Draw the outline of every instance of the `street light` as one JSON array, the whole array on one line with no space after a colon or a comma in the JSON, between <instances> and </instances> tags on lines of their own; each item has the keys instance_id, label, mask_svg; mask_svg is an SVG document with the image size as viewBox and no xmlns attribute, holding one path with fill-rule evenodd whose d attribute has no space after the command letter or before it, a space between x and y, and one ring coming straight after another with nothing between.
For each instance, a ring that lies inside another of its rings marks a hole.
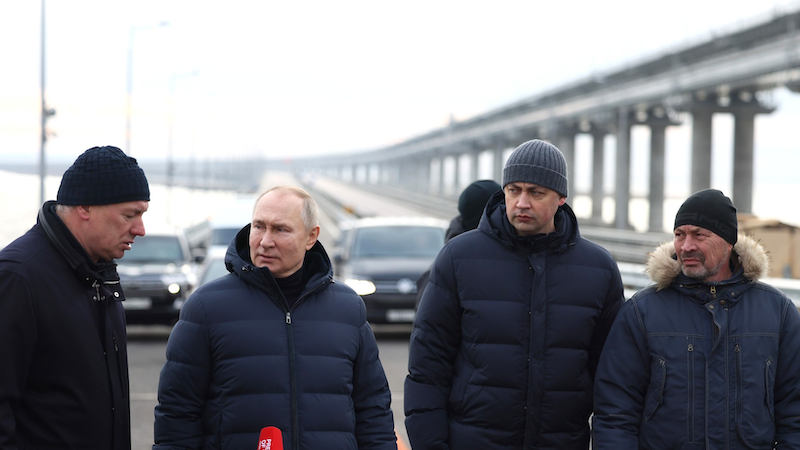
<instances>
[{"instance_id":1,"label":"street light","mask_svg":"<svg viewBox=\"0 0 800 450\"><path fill-rule=\"evenodd\" d=\"M168 190L167 207L167 223L171 223L171 207L173 179L175 169L175 165L173 159L174 116L175 88L176 82L181 79L196 77L200 72L196 70L182 74L174 74L170 77L169 88L169 106L168 123L169 127L168 132L167 167L167 186Z\"/></svg>"},{"instance_id":2,"label":"street light","mask_svg":"<svg viewBox=\"0 0 800 450\"><path fill-rule=\"evenodd\" d=\"M129 156L131 153L131 145L130 147L131 131L132 101L132 91L133 57L133 44L136 31L150 29L159 27L168 26L170 22L164 21L156 25L138 27L131 25L129 29L127 63L127 75L126 122L125 151Z\"/></svg>"},{"instance_id":3,"label":"street light","mask_svg":"<svg viewBox=\"0 0 800 450\"><path fill-rule=\"evenodd\" d=\"M47 137L50 133L47 132L47 119L56 114L56 110L48 107L44 97L45 74L45 13L47 9L45 4L45 0L42 0L42 20L41 33L42 37L40 57L41 61L40 65L42 106L41 113L41 130L39 134L41 141L41 146L39 150L39 205L44 204L44 183L47 176L47 163L45 149L45 144L47 141Z\"/></svg>"}]
</instances>

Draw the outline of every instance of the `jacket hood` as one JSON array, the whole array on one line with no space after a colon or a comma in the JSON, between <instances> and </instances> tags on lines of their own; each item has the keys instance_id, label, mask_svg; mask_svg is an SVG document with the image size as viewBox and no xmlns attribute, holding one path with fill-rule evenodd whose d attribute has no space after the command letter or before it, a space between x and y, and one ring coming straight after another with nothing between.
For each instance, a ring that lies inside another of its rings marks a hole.
<instances>
[{"instance_id":1,"label":"jacket hood","mask_svg":"<svg viewBox=\"0 0 800 450\"><path fill-rule=\"evenodd\" d=\"M670 285L682 273L674 248L674 243L670 241L662 244L649 254L645 267L645 272L656 285L657 290L663 289ZM743 276L749 280L754 282L766 276L769 270L769 257L762 245L753 238L739 232L737 242L733 248L743 272Z\"/></svg>"},{"instance_id":2,"label":"jacket hood","mask_svg":"<svg viewBox=\"0 0 800 450\"><path fill-rule=\"evenodd\" d=\"M251 225L247 223L237 234L229 246L225 258L225 264L228 271L235 274L246 282L264 288L269 292L273 292L277 285L272 276L262 277L254 274L260 273L269 274L269 269L258 270L251 262L249 244L249 234ZM303 264L309 279L307 286L312 284L316 285L321 282L333 280L333 267L329 257L321 243L317 241L311 249L306 252Z\"/></svg>"},{"instance_id":3,"label":"jacket hood","mask_svg":"<svg viewBox=\"0 0 800 450\"><path fill-rule=\"evenodd\" d=\"M524 249L528 248L532 251L539 251L547 248L555 252L561 252L574 245L580 236L577 218L569 205L565 203L558 208L555 217L555 231L547 234L541 234L533 236L523 236L517 235L506 214L505 195L502 190L495 193L488 201L478 227L481 231L497 239L511 249Z\"/></svg>"}]
</instances>

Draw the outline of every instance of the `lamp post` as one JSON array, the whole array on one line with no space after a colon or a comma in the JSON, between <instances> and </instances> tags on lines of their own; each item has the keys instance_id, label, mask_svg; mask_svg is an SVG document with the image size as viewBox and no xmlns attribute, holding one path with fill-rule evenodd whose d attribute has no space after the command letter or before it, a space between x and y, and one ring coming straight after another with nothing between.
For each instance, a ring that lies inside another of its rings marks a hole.
<instances>
[{"instance_id":1,"label":"lamp post","mask_svg":"<svg viewBox=\"0 0 800 450\"><path fill-rule=\"evenodd\" d=\"M126 118L125 141L125 152L129 155L131 155L131 147L130 143L131 137L132 96L133 79L133 48L135 33L137 31L159 27L168 26L169 22L165 21L153 26L148 26L138 27L131 25L129 30L127 56L126 101Z\"/></svg>"},{"instance_id":2,"label":"lamp post","mask_svg":"<svg viewBox=\"0 0 800 450\"><path fill-rule=\"evenodd\" d=\"M55 109L47 109L45 97L45 50L46 46L45 37L45 26L46 0L42 0L41 5L41 40L40 61L41 103L40 157L39 165L40 179L40 205L44 203L45 199L46 161L46 156L45 145L47 138L46 122L49 117L55 114Z\"/></svg>"},{"instance_id":3,"label":"lamp post","mask_svg":"<svg viewBox=\"0 0 800 450\"><path fill-rule=\"evenodd\" d=\"M167 223L171 223L171 207L173 178L175 170L175 166L173 158L174 122L175 85L178 80L196 76L200 73L197 70L183 74L174 74L170 77L169 88L168 140L167 157L167 164L166 169L168 194L166 219Z\"/></svg>"}]
</instances>

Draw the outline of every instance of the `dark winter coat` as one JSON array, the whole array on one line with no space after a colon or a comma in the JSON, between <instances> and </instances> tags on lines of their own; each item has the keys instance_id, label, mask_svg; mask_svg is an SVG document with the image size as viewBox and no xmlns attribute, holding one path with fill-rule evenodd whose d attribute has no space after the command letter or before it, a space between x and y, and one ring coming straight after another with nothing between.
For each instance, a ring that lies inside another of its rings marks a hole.
<instances>
[{"instance_id":1,"label":"dark winter coat","mask_svg":"<svg viewBox=\"0 0 800 450\"><path fill-rule=\"evenodd\" d=\"M103 449L126 450L131 449L125 321L118 275L114 263L95 264L53 210L54 202L46 202L40 211L37 224L25 234L0 251L0 449Z\"/></svg>"},{"instance_id":2,"label":"dark winter coat","mask_svg":"<svg viewBox=\"0 0 800 450\"><path fill-rule=\"evenodd\" d=\"M771 449L776 441L778 450L800 449L800 316L793 302L775 288L757 281L768 272L768 259L762 247L751 238L740 234L734 248L741 265L730 279L718 283L697 281L682 275L671 241L652 253L645 270L656 284L637 293L622 309L608 339L596 380L596 411L593 420L594 448L614 450L639 449Z\"/></svg>"},{"instance_id":3,"label":"dark winter coat","mask_svg":"<svg viewBox=\"0 0 800 450\"><path fill-rule=\"evenodd\" d=\"M155 449L256 449L260 429L272 425L281 429L286 450L396 449L388 383L378 356L377 344L366 318L365 304L349 287L333 282L330 260L319 242L306 254L304 266L307 282L296 303L290 309L268 269L258 269L250 263L248 242L249 224L237 236L226 254L226 265L232 273L199 288L185 303L167 345L167 360L161 374L155 425Z\"/></svg>"},{"instance_id":4,"label":"dark winter coat","mask_svg":"<svg viewBox=\"0 0 800 450\"><path fill-rule=\"evenodd\" d=\"M454 237L467 231L474 228L466 228L461 215L459 215L452 219L445 233L445 243ZM415 305L415 309L418 308L421 298L430 276L430 269L428 269L419 277L416 283L417 285L417 296Z\"/></svg>"},{"instance_id":5,"label":"dark winter coat","mask_svg":"<svg viewBox=\"0 0 800 450\"><path fill-rule=\"evenodd\" d=\"M516 235L506 217L503 193L498 191L489 202L477 230L468 231L450 240L438 255L416 317L410 343L409 373L404 390L407 431L414 450L438 449L587 449L589 440L588 418L592 411L592 387L594 371L609 328L623 300L623 289L617 265L607 251L579 236L577 221L569 206L563 205L556 214L556 232L531 238Z\"/></svg>"}]
</instances>

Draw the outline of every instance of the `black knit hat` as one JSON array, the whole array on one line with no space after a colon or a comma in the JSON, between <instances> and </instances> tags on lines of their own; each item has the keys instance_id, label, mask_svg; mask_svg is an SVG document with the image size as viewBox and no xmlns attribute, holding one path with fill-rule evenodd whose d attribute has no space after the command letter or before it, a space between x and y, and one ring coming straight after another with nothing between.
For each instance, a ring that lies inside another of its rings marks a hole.
<instances>
[{"instance_id":1,"label":"black knit hat","mask_svg":"<svg viewBox=\"0 0 800 450\"><path fill-rule=\"evenodd\" d=\"M704 228L717 234L730 244L737 243L738 226L737 211L730 199L724 195L721 191L713 189L705 189L697 192L689 197L681 206L676 215L674 229L687 224Z\"/></svg>"},{"instance_id":2,"label":"black knit hat","mask_svg":"<svg viewBox=\"0 0 800 450\"><path fill-rule=\"evenodd\" d=\"M461 216L463 225L468 229L477 228L481 216L488 200L492 195L501 189L498 183L492 180L479 180L472 183L463 190L459 198L458 209Z\"/></svg>"},{"instance_id":3,"label":"black knit hat","mask_svg":"<svg viewBox=\"0 0 800 450\"><path fill-rule=\"evenodd\" d=\"M546 142L539 140L530 140L517 147L508 158L503 173L502 187L513 182L520 182L531 183L551 189L566 197L568 193L567 164L564 156L558 148Z\"/></svg>"},{"instance_id":4,"label":"black knit hat","mask_svg":"<svg viewBox=\"0 0 800 450\"><path fill-rule=\"evenodd\" d=\"M138 166L136 159L128 156L117 147L106 146L90 148L78 157L69 169L63 175L57 196L57 203L67 205L102 205L134 201L150 201L150 195L149 186L143 170Z\"/></svg>"}]
</instances>

